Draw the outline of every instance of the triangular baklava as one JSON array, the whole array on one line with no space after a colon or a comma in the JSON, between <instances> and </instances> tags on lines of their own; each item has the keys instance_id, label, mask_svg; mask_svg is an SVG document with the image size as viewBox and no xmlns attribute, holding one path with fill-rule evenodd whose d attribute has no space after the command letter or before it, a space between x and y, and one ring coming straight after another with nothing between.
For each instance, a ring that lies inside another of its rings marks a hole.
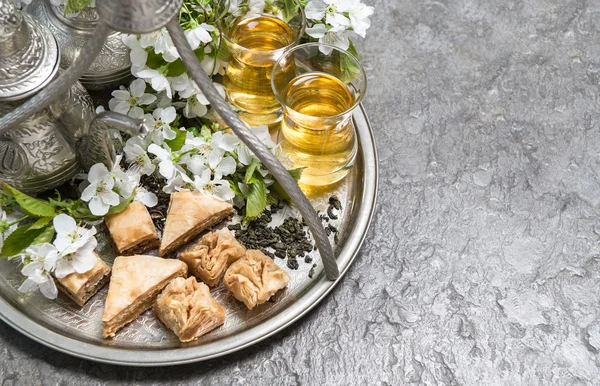
<instances>
[{"instance_id":1,"label":"triangular baklava","mask_svg":"<svg viewBox=\"0 0 600 386\"><path fill-rule=\"evenodd\" d=\"M195 192L185 191L172 193L159 251L159 256L166 256L206 229L210 228L221 222L231 214L233 209L232 205L226 202L208 195Z\"/></svg>"},{"instance_id":2,"label":"triangular baklava","mask_svg":"<svg viewBox=\"0 0 600 386\"><path fill-rule=\"evenodd\" d=\"M113 337L117 331L135 319L142 313L151 307L159 293L174 279L178 277L186 277L188 269L184 262L174 259L164 259L156 256L136 255L134 256L120 256L115 259L108 293L102 320L103 334L105 338Z\"/></svg>"}]
</instances>

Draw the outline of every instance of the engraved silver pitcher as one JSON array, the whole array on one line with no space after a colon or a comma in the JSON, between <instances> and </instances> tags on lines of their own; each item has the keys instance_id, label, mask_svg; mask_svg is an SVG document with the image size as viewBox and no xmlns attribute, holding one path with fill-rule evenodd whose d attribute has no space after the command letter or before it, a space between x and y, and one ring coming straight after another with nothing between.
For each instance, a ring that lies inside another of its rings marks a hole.
<instances>
[{"instance_id":1,"label":"engraved silver pitcher","mask_svg":"<svg viewBox=\"0 0 600 386\"><path fill-rule=\"evenodd\" d=\"M114 147L108 131L113 127L132 135L147 132L143 122L120 114L107 112L96 115L91 98L80 83L76 82L48 107L28 118L25 122L13 127L0 138L0 179L23 191L33 193L55 188L73 177L82 170L88 169L95 163L102 162L111 167L115 157ZM18 11L11 0L0 0L0 118L42 90L59 72L60 50L51 32L31 17Z\"/></svg>"},{"instance_id":2,"label":"engraved silver pitcher","mask_svg":"<svg viewBox=\"0 0 600 386\"><path fill-rule=\"evenodd\" d=\"M35 0L24 9L32 15L43 25L49 28L56 38L61 53L60 66L63 70L68 68L79 54L94 30L98 22L98 15L95 7L89 7L79 13L71 15L65 15L65 7L61 5L53 5L50 0ZM85 88L89 90L114 89L125 83L131 75L130 71L131 65L128 47L122 41L123 34L114 31L108 37L100 53L85 73L81 76L80 81Z\"/></svg>"}]
</instances>

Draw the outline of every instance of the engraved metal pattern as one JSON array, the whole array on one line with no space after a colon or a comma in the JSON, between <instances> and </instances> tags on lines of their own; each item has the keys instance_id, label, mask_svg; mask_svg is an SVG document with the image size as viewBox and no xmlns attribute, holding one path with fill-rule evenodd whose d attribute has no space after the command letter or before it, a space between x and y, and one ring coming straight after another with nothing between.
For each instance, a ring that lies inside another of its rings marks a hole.
<instances>
[{"instance_id":1,"label":"engraved metal pattern","mask_svg":"<svg viewBox=\"0 0 600 386\"><path fill-rule=\"evenodd\" d=\"M4 42L12 38L17 34L22 21L21 13L15 11L15 5L9 0L0 0L0 42ZM0 51L0 55L2 54Z\"/></svg>"},{"instance_id":2,"label":"engraved metal pattern","mask_svg":"<svg viewBox=\"0 0 600 386\"><path fill-rule=\"evenodd\" d=\"M43 343L67 353L103 362L144 366L175 364L204 360L240 349L274 334L299 318L318 303L338 283L327 280L318 252L311 252L314 262L318 264L314 278L307 277L312 265L301 261L299 270L291 270L285 266L285 260L275 259L276 263L289 273L291 280L287 289L277 294L274 299L250 311L232 297L222 285L211 291L216 300L227 308L227 319L225 324L194 342L184 345L158 321L151 310L120 331L113 340L102 340L101 321L107 289L102 289L85 307L79 308L61 294L56 301L49 300L38 294L28 296L18 293L17 289L23 280L18 263L0 259L0 317L14 327ZM375 207L375 196L377 188L377 163L372 133L362 109L357 109L354 116L360 143L357 163L347 178L334 192L341 200L344 207L338 219L331 223L339 226L339 243L335 249L342 275L349 268L364 239ZM112 243L104 226L99 226L98 251L107 263L112 264L115 254ZM327 209L328 194L312 198L311 203L319 210ZM288 213L281 212L274 216L273 225L281 223L283 217L289 214L299 216L298 211L288 208Z\"/></svg>"},{"instance_id":3,"label":"engraved metal pattern","mask_svg":"<svg viewBox=\"0 0 600 386\"><path fill-rule=\"evenodd\" d=\"M26 192L38 192L54 188L66 182L82 169L86 170L95 163L102 162L110 167L114 161L114 154L107 131L112 128L119 128L135 134L143 128L142 121L111 112L96 117L91 98L77 81L49 107L35 114L26 121L6 133L0 142L0 179ZM16 104L0 104L0 115L17 107Z\"/></svg>"},{"instance_id":4,"label":"engraved metal pattern","mask_svg":"<svg viewBox=\"0 0 600 386\"><path fill-rule=\"evenodd\" d=\"M60 66L64 69L69 68L92 34L99 19L95 8L89 8L71 17L64 16L64 7L53 6L49 0L35 0L28 6L27 11L34 16L44 25L50 29L57 40L61 54ZM122 41L122 33L114 32L109 35L99 54L92 63L87 71L81 76L80 81L86 88L95 89L104 89L121 84L129 77L131 64L128 47Z\"/></svg>"},{"instance_id":5,"label":"engraved metal pattern","mask_svg":"<svg viewBox=\"0 0 600 386\"><path fill-rule=\"evenodd\" d=\"M171 20L178 15L182 4L182 0L103 0L97 2L97 10L102 20L115 30L128 33L148 33L159 29L163 27Z\"/></svg>"},{"instance_id":6,"label":"engraved metal pattern","mask_svg":"<svg viewBox=\"0 0 600 386\"><path fill-rule=\"evenodd\" d=\"M27 43L8 56L0 57L0 101L16 100L28 97L46 85L54 76L58 68L58 51L57 44L50 31L35 21L28 15L22 15L20 27L16 33L27 37ZM7 40L0 43L0 52L5 52ZM12 21L5 16L3 21Z\"/></svg>"}]
</instances>

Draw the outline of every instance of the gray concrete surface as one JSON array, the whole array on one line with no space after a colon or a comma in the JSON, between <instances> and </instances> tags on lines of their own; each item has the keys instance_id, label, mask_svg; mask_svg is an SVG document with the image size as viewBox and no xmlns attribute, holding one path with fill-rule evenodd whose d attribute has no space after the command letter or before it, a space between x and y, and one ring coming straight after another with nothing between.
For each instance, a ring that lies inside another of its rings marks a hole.
<instances>
[{"instance_id":1,"label":"gray concrete surface","mask_svg":"<svg viewBox=\"0 0 600 386\"><path fill-rule=\"evenodd\" d=\"M2 385L189 384L240 385L304 384L309 385L399 384L455 385L600 385L600 300L600 120L600 1L594 0L372 0L377 9L368 38L358 44L370 76L370 92L365 102L374 126L381 159L381 184L378 209L365 247L344 280L323 303L300 322L270 340L236 354L208 362L172 368L134 369L95 364L56 353L22 336L0 322L0 377Z\"/></svg>"}]
</instances>

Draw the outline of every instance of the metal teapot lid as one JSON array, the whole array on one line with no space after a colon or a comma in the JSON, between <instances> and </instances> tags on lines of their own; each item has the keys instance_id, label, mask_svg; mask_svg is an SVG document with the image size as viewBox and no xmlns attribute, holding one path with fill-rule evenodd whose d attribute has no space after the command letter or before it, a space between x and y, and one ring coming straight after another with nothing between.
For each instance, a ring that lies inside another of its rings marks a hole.
<instances>
[{"instance_id":1,"label":"metal teapot lid","mask_svg":"<svg viewBox=\"0 0 600 386\"><path fill-rule=\"evenodd\" d=\"M23 14L17 9L12 0L0 0L0 102L13 101L26 98L39 91L51 81L59 68L59 53L57 43L50 30L40 24L27 15Z\"/></svg>"}]
</instances>

